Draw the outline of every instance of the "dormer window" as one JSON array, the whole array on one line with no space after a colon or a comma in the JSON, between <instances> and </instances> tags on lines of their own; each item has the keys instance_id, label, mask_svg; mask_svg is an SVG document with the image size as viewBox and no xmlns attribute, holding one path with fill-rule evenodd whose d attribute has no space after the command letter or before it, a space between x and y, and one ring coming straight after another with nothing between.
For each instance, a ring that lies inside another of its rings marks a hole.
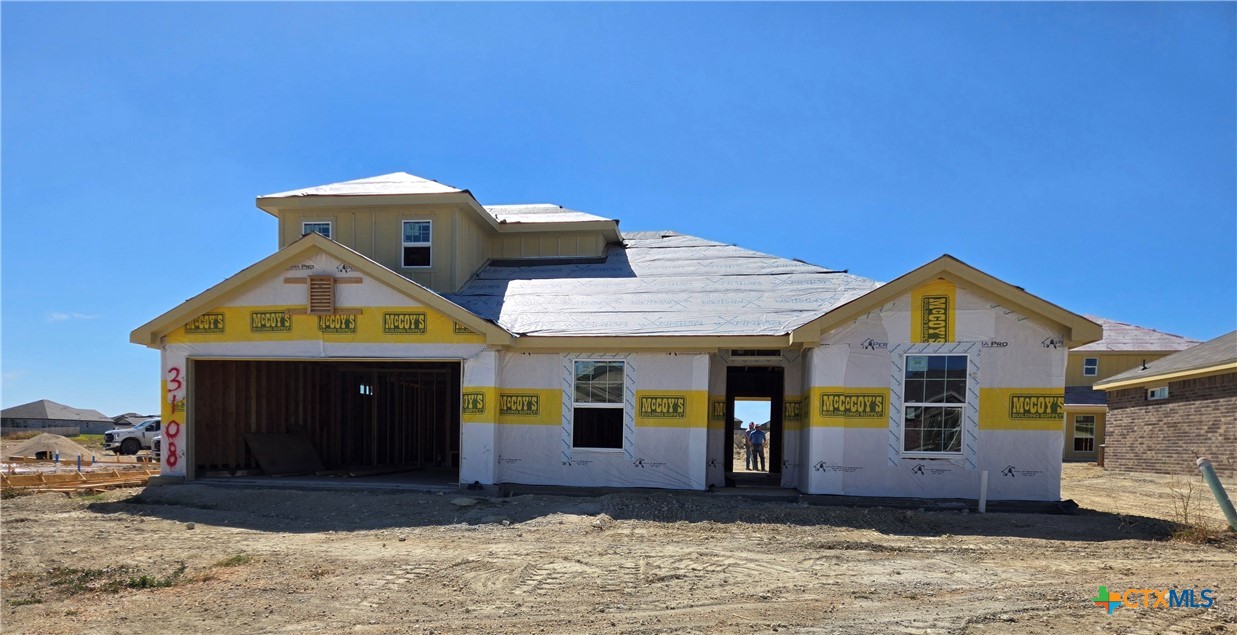
<instances>
[{"instance_id":1,"label":"dormer window","mask_svg":"<svg viewBox=\"0 0 1237 635\"><path fill-rule=\"evenodd\" d=\"M313 233L317 233L329 239L332 238L332 223L329 221L302 222L302 235Z\"/></svg>"},{"instance_id":2,"label":"dormer window","mask_svg":"<svg viewBox=\"0 0 1237 635\"><path fill-rule=\"evenodd\" d=\"M432 240L432 222L428 220L407 220L403 222L402 243L402 266L408 268L429 268L432 264L431 244Z\"/></svg>"}]
</instances>

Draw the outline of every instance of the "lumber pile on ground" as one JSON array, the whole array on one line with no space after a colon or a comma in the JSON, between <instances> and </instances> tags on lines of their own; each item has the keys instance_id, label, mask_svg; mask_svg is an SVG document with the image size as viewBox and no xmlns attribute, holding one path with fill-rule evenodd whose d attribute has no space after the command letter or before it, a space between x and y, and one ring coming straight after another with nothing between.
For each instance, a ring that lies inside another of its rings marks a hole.
<instances>
[{"instance_id":1,"label":"lumber pile on ground","mask_svg":"<svg viewBox=\"0 0 1237 635\"><path fill-rule=\"evenodd\" d=\"M143 463L152 463L156 462L153 457L142 455L128 456L84 455L81 460L80 465L84 467L93 466L97 464L120 465L133 465ZM3 463L19 465L24 464L36 464L47 465L53 461L46 459L13 456L2 459ZM61 466L71 469L78 465L77 457L66 457L62 456L59 462Z\"/></svg>"},{"instance_id":2,"label":"lumber pile on ground","mask_svg":"<svg viewBox=\"0 0 1237 635\"><path fill-rule=\"evenodd\" d=\"M118 487L146 486L150 477L160 474L157 470L131 470L123 471L114 469L109 471L102 471L86 473L78 472L55 474L40 473L36 474L6 475L0 474L0 489L6 490L36 491L48 491L70 493L92 493L105 491Z\"/></svg>"}]
</instances>

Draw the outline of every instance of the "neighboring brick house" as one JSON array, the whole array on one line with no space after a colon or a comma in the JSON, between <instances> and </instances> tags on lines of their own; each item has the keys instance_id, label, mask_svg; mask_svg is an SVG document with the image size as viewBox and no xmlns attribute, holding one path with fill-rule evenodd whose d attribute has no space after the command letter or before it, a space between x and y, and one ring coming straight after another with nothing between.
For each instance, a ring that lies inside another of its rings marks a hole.
<instances>
[{"instance_id":1,"label":"neighboring brick house","mask_svg":"<svg viewBox=\"0 0 1237 635\"><path fill-rule=\"evenodd\" d=\"M79 434L98 434L113 428L113 419L96 410L75 408L47 400L41 400L4 409L0 417L2 424L0 428L4 434L33 431L71 436Z\"/></svg>"},{"instance_id":2,"label":"neighboring brick house","mask_svg":"<svg viewBox=\"0 0 1237 635\"><path fill-rule=\"evenodd\" d=\"M1197 456L1208 456L1221 476L1237 476L1237 330L1220 337L1120 374L1098 383L1094 386L1108 394L1108 419L1104 467L1119 471L1174 473L1193 472Z\"/></svg>"},{"instance_id":3,"label":"neighboring brick house","mask_svg":"<svg viewBox=\"0 0 1237 635\"><path fill-rule=\"evenodd\" d=\"M1093 385L1116 375L1199 344L1197 340L1088 314L1088 319L1101 325L1103 329L1103 340L1071 349L1068 356L1066 371L1065 410L1063 458L1068 461L1097 461L1104 442L1107 410L1105 392L1093 389Z\"/></svg>"}]
</instances>

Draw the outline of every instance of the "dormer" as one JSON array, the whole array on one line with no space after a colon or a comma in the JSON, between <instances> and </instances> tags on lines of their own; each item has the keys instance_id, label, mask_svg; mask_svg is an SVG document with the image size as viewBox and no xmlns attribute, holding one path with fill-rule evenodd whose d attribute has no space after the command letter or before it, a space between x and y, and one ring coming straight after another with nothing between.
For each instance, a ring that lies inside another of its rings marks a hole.
<instances>
[{"instance_id":1,"label":"dormer","mask_svg":"<svg viewBox=\"0 0 1237 635\"><path fill-rule=\"evenodd\" d=\"M458 290L482 265L491 260L594 258L604 256L606 245L621 242L618 221L549 204L482 206L470 192L399 171L384 175L257 197L257 206L278 218L280 249L309 232L316 232L357 251L405 277L444 294Z\"/></svg>"}]
</instances>

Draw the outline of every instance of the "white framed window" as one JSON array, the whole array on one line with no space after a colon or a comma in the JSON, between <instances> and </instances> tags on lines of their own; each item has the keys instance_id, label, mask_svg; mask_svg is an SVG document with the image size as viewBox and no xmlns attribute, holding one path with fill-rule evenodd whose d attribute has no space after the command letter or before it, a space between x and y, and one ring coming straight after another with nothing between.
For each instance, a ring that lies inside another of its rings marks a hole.
<instances>
[{"instance_id":1,"label":"white framed window","mask_svg":"<svg viewBox=\"0 0 1237 635\"><path fill-rule=\"evenodd\" d=\"M402 224L402 266L406 268L428 268L432 266L432 220L405 220Z\"/></svg>"},{"instance_id":2,"label":"white framed window","mask_svg":"<svg viewBox=\"0 0 1237 635\"><path fill-rule=\"evenodd\" d=\"M963 452L962 444L964 419L968 403L968 356L953 354L907 354L904 358L902 425L902 456L927 458L961 456Z\"/></svg>"},{"instance_id":3,"label":"white framed window","mask_svg":"<svg viewBox=\"0 0 1237 635\"><path fill-rule=\"evenodd\" d=\"M625 362L620 360L600 360L574 359L572 442L572 448L607 449L623 449Z\"/></svg>"},{"instance_id":4,"label":"white framed window","mask_svg":"<svg viewBox=\"0 0 1237 635\"><path fill-rule=\"evenodd\" d=\"M1169 394L1169 390L1167 386L1147 390L1147 400L1163 400L1168 398Z\"/></svg>"},{"instance_id":5,"label":"white framed window","mask_svg":"<svg viewBox=\"0 0 1237 635\"><path fill-rule=\"evenodd\" d=\"M307 221L302 223L302 235L313 233L319 234L329 239L332 238L332 221Z\"/></svg>"},{"instance_id":6,"label":"white framed window","mask_svg":"<svg viewBox=\"0 0 1237 635\"><path fill-rule=\"evenodd\" d=\"M1096 420L1095 415L1074 415L1074 451L1079 452L1095 452L1094 444Z\"/></svg>"},{"instance_id":7,"label":"white framed window","mask_svg":"<svg viewBox=\"0 0 1237 635\"><path fill-rule=\"evenodd\" d=\"M1092 357L1084 358L1083 367L1083 376L1098 376L1099 360L1100 359Z\"/></svg>"}]
</instances>

